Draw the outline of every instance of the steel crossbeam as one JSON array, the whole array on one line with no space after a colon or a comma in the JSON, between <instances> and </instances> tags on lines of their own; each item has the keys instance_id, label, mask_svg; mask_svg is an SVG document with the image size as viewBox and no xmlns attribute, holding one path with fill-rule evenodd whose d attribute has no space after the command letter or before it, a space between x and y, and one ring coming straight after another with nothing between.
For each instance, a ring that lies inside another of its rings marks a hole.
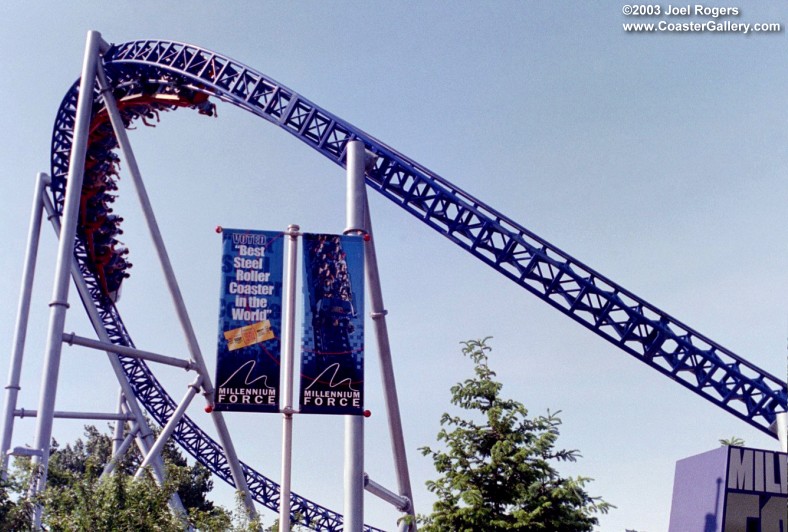
<instances>
[{"instance_id":1,"label":"steel crossbeam","mask_svg":"<svg viewBox=\"0 0 788 532\"><path fill-rule=\"evenodd\" d=\"M427 169L270 78L234 60L193 45L163 40L142 40L115 45L104 55L105 68L118 99L145 90L176 91L182 89L208 94L253 113L283 129L342 167L348 141L358 139L377 159L366 175L366 184L509 279L574 320L666 376L774 438L771 427L778 413L788 410L787 384L709 339L615 283ZM52 186L55 203L62 208L78 88L76 83L64 97L55 122L52 144ZM123 366L138 397L158 422L164 424L176 407L143 361L123 358ZM220 447L188 418L182 418L173 436L186 450L227 482L233 484ZM113 304L103 295L88 262L84 244L78 240L74 253L95 301L84 304L96 304L113 342L134 347ZM293 494L293 512L300 514L309 526L323 530L341 530L343 517ZM243 469L255 498L273 510L278 507L278 485L244 464Z\"/></svg>"}]
</instances>

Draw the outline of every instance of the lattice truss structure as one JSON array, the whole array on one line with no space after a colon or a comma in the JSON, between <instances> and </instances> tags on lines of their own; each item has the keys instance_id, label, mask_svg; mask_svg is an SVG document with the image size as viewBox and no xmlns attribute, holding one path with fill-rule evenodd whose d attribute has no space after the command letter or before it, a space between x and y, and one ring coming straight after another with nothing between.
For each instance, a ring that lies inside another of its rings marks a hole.
<instances>
[{"instance_id":1,"label":"lattice truss structure","mask_svg":"<svg viewBox=\"0 0 788 532\"><path fill-rule=\"evenodd\" d=\"M231 103L271 122L343 167L347 142L359 139L376 158L366 175L366 184L521 287L652 368L772 437L777 414L788 410L786 383L745 360L611 281L441 177L265 75L220 54L191 45L163 40L141 40L112 46L102 60L116 100L158 102L157 112L186 106L210 113L205 96ZM52 189L55 206L62 211L79 87L78 81L67 94L57 114L52 143ZM77 239L75 257L95 307L112 342L122 346L134 346L123 322L101 282L83 240ZM119 357L136 396L158 423L165 424L177 407L146 364L139 359ZM186 416L176 427L173 437L189 453L225 481L234 484L220 446ZM342 516L294 494L292 512L313 529L341 530ZM273 510L278 506L279 487L269 479L242 463L243 470L255 499ZM95 113L101 112L101 97L95 91ZM94 141L108 141L99 135Z\"/></svg>"}]
</instances>

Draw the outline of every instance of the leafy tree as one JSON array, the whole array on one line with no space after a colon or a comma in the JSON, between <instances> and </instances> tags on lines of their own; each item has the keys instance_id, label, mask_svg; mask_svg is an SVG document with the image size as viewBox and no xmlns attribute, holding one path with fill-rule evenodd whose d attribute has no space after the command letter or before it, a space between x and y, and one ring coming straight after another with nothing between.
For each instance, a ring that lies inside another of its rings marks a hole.
<instances>
[{"instance_id":1,"label":"leafy tree","mask_svg":"<svg viewBox=\"0 0 788 532\"><path fill-rule=\"evenodd\" d=\"M451 387L453 405L472 413L472 417L482 421L444 414L437 438L446 450L435 450L430 447L421 448L423 455L432 457L439 479L427 483L427 488L437 496L431 515L418 517L424 531L483 531L495 532L503 530L566 532L591 531L598 522L595 513L607 513L613 506L597 497L591 497L585 490L589 477L561 477L553 464L562 461L576 461L580 454L575 450L557 450L555 446L561 421L556 414L529 418L527 409L519 402L501 397L502 384L493 379L496 375L488 365L488 354L491 350L484 339L464 342L463 354L473 360L475 376Z\"/></svg>"},{"instance_id":2,"label":"leafy tree","mask_svg":"<svg viewBox=\"0 0 788 532\"><path fill-rule=\"evenodd\" d=\"M48 487L66 485L72 483L76 477L91 480L97 480L112 457L112 438L107 434L103 434L94 426L85 426L85 440L79 439L61 449L57 442L53 442L48 471ZM184 505L189 510L198 510L202 512L211 512L215 505L206 497L213 487L210 471L199 463L189 466L185 458L171 441L163 449L162 456L167 467L168 474L175 482L174 486ZM116 466L116 470L123 474L133 476L142 461L141 453L134 447L128 451Z\"/></svg>"},{"instance_id":3,"label":"leafy tree","mask_svg":"<svg viewBox=\"0 0 788 532\"><path fill-rule=\"evenodd\" d=\"M0 532L32 529L34 502L44 507L42 521L45 528L53 532L78 530L179 532L187 528L213 532L258 532L264 529L259 518L249 519L242 495L237 494L234 510L228 510L211 502L207 497L213 486L209 471L199 463L190 466L174 444L168 443L162 453L167 472L165 484L159 486L149 474L133 479L142 458L136 449L125 454L115 468L115 474L101 479L101 474L112 456L112 438L92 426L85 426L85 438L62 447L53 439L48 469L47 488L33 502L25 497L31 479L35 473L28 458L16 458L14 472L8 481L0 484ZM176 491L188 512L187 516L174 515L167 504ZM276 532L279 526L275 523L264 532ZM295 524L290 529L296 531L305 529Z\"/></svg>"},{"instance_id":4,"label":"leafy tree","mask_svg":"<svg viewBox=\"0 0 788 532\"><path fill-rule=\"evenodd\" d=\"M115 474L101 479L101 474L112 456L112 441L109 435L100 433L94 426L86 426L85 437L63 447L53 440L48 470L47 487L36 502L44 505L43 523L50 530L133 530L181 531L188 525L202 530L235 531L259 530L259 523L237 519L237 515L213 504L207 497L213 486L209 471L200 464L189 465L184 457L173 444L168 444L162 452L167 472L165 483L160 486L148 474L135 481L133 476L142 460L141 454L135 449L128 451L116 466ZM29 459L16 459L17 472L5 486L0 486L0 530L20 530L30 528L32 503L24 498L25 490L35 472L31 469ZM168 501L177 491L189 515L176 517L170 510Z\"/></svg>"},{"instance_id":5,"label":"leafy tree","mask_svg":"<svg viewBox=\"0 0 788 532\"><path fill-rule=\"evenodd\" d=\"M719 439L719 443L723 446L745 446L745 441L741 438L736 436L733 436L730 438Z\"/></svg>"},{"instance_id":6,"label":"leafy tree","mask_svg":"<svg viewBox=\"0 0 788 532\"><path fill-rule=\"evenodd\" d=\"M132 476L121 473L106 478L100 481L87 475L80 477L76 475L65 486L49 486L43 493L41 502L46 509L43 520L48 529L54 531L83 530L128 530L174 532L184 530L184 523L168 509L168 501L175 490L175 484L169 480L160 487L148 475L136 481Z\"/></svg>"},{"instance_id":7,"label":"leafy tree","mask_svg":"<svg viewBox=\"0 0 788 532\"><path fill-rule=\"evenodd\" d=\"M27 530L32 527L33 517L33 506L28 499L14 497L14 495L20 493L23 487L14 477L7 481L0 481L0 531L4 532L8 531Z\"/></svg>"}]
</instances>

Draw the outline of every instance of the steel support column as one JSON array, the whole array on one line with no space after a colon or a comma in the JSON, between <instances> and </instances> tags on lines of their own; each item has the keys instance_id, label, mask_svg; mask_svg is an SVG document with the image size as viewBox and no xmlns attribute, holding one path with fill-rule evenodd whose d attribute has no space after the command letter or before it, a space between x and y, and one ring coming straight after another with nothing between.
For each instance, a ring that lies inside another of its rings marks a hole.
<instances>
[{"instance_id":1,"label":"steel support column","mask_svg":"<svg viewBox=\"0 0 788 532\"><path fill-rule=\"evenodd\" d=\"M42 173L38 173L36 179L23 270L22 285L18 307L9 372L8 383L6 387L4 410L2 440L0 444L0 474L3 480L7 480L8 460L7 454L11 447L18 394L20 387L21 374L29 315L32 290L35 273L42 220L44 191L49 182L49 175Z\"/></svg>"},{"instance_id":2,"label":"steel support column","mask_svg":"<svg viewBox=\"0 0 788 532\"><path fill-rule=\"evenodd\" d=\"M162 451L177 425L181 420L195 395L199 392L202 377L198 376L193 383L189 384L187 392L167 423L163 428L153 445L145 456L136 473L134 478L138 478L144 473L145 469L151 465L154 460L161 456Z\"/></svg>"},{"instance_id":3,"label":"steel support column","mask_svg":"<svg viewBox=\"0 0 788 532\"><path fill-rule=\"evenodd\" d=\"M153 442L153 434L118 358L116 354L107 353L109 362L118 381L125 400L121 402L120 412L132 414L139 429L136 440L139 449L143 456L147 453ZM76 262L71 261L71 274L90 321L100 341L111 346L110 339L96 308L92 301L87 284L83 278ZM55 232L59 236L62 230L58 216L50 198L45 195L43 199L44 208ZM160 458L153 463L153 475L159 483L163 482L165 478L164 463ZM175 493L173 505L178 512L183 511L183 506Z\"/></svg>"},{"instance_id":4,"label":"steel support column","mask_svg":"<svg viewBox=\"0 0 788 532\"><path fill-rule=\"evenodd\" d=\"M364 503L364 417L357 415L345 416L345 432L344 501L344 532L359 532L363 529ZM349 141L347 148L346 164L347 162L346 227L344 233L356 235L365 234L364 221L365 217L364 186L365 160L365 148L361 141Z\"/></svg>"},{"instance_id":5,"label":"steel support column","mask_svg":"<svg viewBox=\"0 0 788 532\"><path fill-rule=\"evenodd\" d=\"M380 363L380 369L384 392L384 396L399 495L409 501L409 505L403 512L411 515L415 515L410 477L395 376L386 320L387 312L384 305L375 246L375 241L369 209L367 205L365 226L370 239L365 248L365 263L367 282L369 289L370 312L373 322ZM414 520L402 520L399 527L400 531L415 531L417 526Z\"/></svg>"},{"instance_id":6,"label":"steel support column","mask_svg":"<svg viewBox=\"0 0 788 532\"><path fill-rule=\"evenodd\" d=\"M42 379L34 446L42 455L33 457L32 463L40 469L30 490L35 494L44 489L46 484L53 418L56 396L62 346L62 337L68 305L68 296L75 239L79 213L81 193L93 103L93 96L101 36L97 31L88 31L83 62L72 149L70 159L62 223L57 254L53 292L45 353L44 372ZM35 505L34 521L36 528L40 528L42 506Z\"/></svg>"},{"instance_id":7,"label":"steel support column","mask_svg":"<svg viewBox=\"0 0 788 532\"><path fill-rule=\"evenodd\" d=\"M250 517L255 518L257 514L241 465L224 419L221 412L212 409L214 390L208 369L203 357L181 292L148 195L119 111L112 93L112 89L104 71L101 67L97 73L102 96L117 140L128 166L149 231L180 323L183 330L191 357L203 379L202 384L203 394L211 410L211 415L230 468L236 488L241 494Z\"/></svg>"}]
</instances>

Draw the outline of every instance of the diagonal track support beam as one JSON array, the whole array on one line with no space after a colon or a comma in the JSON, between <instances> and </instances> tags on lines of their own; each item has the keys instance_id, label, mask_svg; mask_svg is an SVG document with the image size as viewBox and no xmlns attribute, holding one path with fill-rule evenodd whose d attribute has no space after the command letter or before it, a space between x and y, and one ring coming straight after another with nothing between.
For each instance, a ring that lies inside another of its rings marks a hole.
<instances>
[{"instance_id":1,"label":"diagonal track support beam","mask_svg":"<svg viewBox=\"0 0 788 532\"><path fill-rule=\"evenodd\" d=\"M225 421L221 412L212 409L214 390L208 369L202 354L181 292L159 227L138 166L110 85L102 65L96 71L102 99L107 110L115 137L123 154L136 189L138 197L165 279L169 291L192 359L201 377L201 386L208 405L211 409L211 417L218 432L237 491L241 494L248 513L254 519L257 514L247 483Z\"/></svg>"}]
</instances>

